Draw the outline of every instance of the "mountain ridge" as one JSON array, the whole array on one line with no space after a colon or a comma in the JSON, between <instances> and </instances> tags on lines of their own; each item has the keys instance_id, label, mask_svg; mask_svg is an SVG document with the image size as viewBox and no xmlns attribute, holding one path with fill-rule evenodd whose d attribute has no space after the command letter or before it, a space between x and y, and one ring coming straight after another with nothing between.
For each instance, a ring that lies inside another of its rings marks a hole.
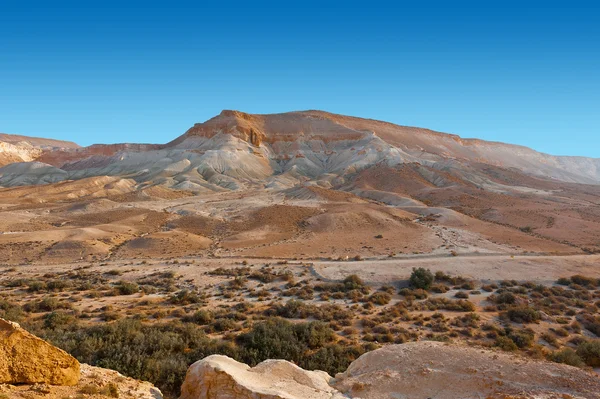
<instances>
[{"instance_id":1,"label":"mountain ridge","mask_svg":"<svg viewBox=\"0 0 600 399\"><path fill-rule=\"evenodd\" d=\"M204 185L195 178L198 172L205 181L215 175L222 175L217 185L227 189L237 189L249 181L269 186L282 175L292 176L297 183L306 178L312 180L324 178L331 183L331 174L346 176L381 163L391 166L406 163L416 162L429 167L468 169L470 164L479 163L504 168L515 168L526 174L559 181L589 184L600 184L600 159L583 157L557 156L541 153L524 146L461 137L457 135L370 119L340 115L318 110L296 111L272 114L251 114L234 110L223 110L220 114L201 123L196 123L180 136L165 144L96 144L82 148L72 143L61 146L33 146L26 156L16 156L11 143L4 144L4 167L0 168L0 187L36 183L33 175L23 181L18 175L19 168L11 164L22 162L40 162L61 170L60 175L66 180L105 175L134 177L139 183L154 184L157 176L172 178L178 182L160 180L159 184L175 187L184 180L191 181L191 189ZM164 170L173 169L172 164L178 172L165 175ZM153 168L162 173L139 173ZM47 143L59 144L64 142L48 140ZM47 179L40 179L40 183L48 183Z\"/></svg>"}]
</instances>

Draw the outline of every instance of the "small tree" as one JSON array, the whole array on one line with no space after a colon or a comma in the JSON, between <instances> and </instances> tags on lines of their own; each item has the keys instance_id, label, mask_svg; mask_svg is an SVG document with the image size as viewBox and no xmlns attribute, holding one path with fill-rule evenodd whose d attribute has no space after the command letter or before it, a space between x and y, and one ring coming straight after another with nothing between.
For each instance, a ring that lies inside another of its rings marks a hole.
<instances>
[{"instance_id":1,"label":"small tree","mask_svg":"<svg viewBox=\"0 0 600 399\"><path fill-rule=\"evenodd\" d=\"M410 278L410 285L415 288L425 289L426 290L430 288L434 280L434 276L429 269L419 268L413 268Z\"/></svg>"}]
</instances>

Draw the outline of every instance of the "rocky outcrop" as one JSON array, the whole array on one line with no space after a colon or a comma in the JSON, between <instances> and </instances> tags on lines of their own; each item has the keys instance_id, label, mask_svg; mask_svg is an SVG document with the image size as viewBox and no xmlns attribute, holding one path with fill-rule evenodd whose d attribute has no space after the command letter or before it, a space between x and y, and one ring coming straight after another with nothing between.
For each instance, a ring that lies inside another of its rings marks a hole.
<instances>
[{"instance_id":1,"label":"rocky outcrop","mask_svg":"<svg viewBox=\"0 0 600 399\"><path fill-rule=\"evenodd\" d=\"M343 399L342 395L329 385L331 378L327 373L320 371L306 371L291 363L281 360L267 360L252 368L225 356L213 355L193 364L188 370L185 381L182 387L180 399Z\"/></svg>"},{"instance_id":2,"label":"rocky outcrop","mask_svg":"<svg viewBox=\"0 0 600 399\"><path fill-rule=\"evenodd\" d=\"M54 385L64 385L68 386L77 384L80 376L80 366L77 360L62 350L51 345L21 328L18 324L0 319L0 383L9 384L33 384L40 383Z\"/></svg>"},{"instance_id":3,"label":"rocky outcrop","mask_svg":"<svg viewBox=\"0 0 600 399\"><path fill-rule=\"evenodd\" d=\"M55 347L22 329L18 324L0 319L0 398L59 399L81 397L84 393L86 398L97 399L112 397L123 399L163 399L161 391L149 383L126 377L115 371L82 364L65 352Z\"/></svg>"},{"instance_id":4,"label":"rocky outcrop","mask_svg":"<svg viewBox=\"0 0 600 399\"><path fill-rule=\"evenodd\" d=\"M265 399L356 398L369 399L414 398L448 399L485 398L493 399L508 398L534 399L545 398L600 399L600 378L595 374L567 365L533 360L499 351L433 342L424 341L388 346L365 354L351 364L347 371L332 378L320 371L305 371L286 361L268 360L252 368L223 356L211 356L190 366L183 386L181 399Z\"/></svg>"},{"instance_id":5,"label":"rocky outcrop","mask_svg":"<svg viewBox=\"0 0 600 399\"><path fill-rule=\"evenodd\" d=\"M434 342L423 341L389 346L365 354L351 364L345 373L337 376L334 386L352 397L370 399L407 398L455 399L474 398L505 398L509 397L528 398L582 398L589 399L600 398L600 378L596 375L571 366L543 361L538 361L503 352Z\"/></svg>"}]
</instances>

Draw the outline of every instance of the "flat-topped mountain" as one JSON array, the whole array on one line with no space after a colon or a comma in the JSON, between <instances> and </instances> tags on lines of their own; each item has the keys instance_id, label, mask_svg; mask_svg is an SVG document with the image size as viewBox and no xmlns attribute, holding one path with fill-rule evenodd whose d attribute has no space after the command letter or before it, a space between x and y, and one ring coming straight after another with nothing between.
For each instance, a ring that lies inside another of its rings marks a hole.
<instances>
[{"instance_id":1,"label":"flat-topped mountain","mask_svg":"<svg viewBox=\"0 0 600 399\"><path fill-rule=\"evenodd\" d=\"M25 170L32 170L23 166L10 166L0 169L0 186L11 186L27 184L48 183L47 173L53 174L51 181L73 180L102 175L131 177L139 183L163 185L172 188L192 190L238 189L249 184L258 184L267 187L289 187L307 180L333 182L336 178L348 176L374 166L394 166L412 163L439 170L451 169L473 184L482 185L489 179L482 172L473 170L474 165L489 165L496 168L513 169L526 175L567 182L600 184L600 159L554 156L540 153L525 147L472 139L463 139L459 136L372 120L333 114L321 111L308 111L263 115L249 114L237 111L224 111L219 115L205 122L196 124L180 137L167 144L99 144L81 148L71 143L40 139L27 139L20 136L0 136L2 164L21 162L39 162L47 165L23 176Z\"/></svg>"}]
</instances>

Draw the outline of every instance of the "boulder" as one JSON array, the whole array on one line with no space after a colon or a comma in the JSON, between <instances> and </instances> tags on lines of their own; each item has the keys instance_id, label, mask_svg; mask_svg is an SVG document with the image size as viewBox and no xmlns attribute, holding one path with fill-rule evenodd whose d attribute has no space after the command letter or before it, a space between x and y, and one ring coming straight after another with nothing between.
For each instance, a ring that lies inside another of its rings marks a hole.
<instances>
[{"instance_id":1,"label":"boulder","mask_svg":"<svg viewBox=\"0 0 600 399\"><path fill-rule=\"evenodd\" d=\"M182 386L180 399L343 399L342 395L329 385L331 378L328 374L322 371L306 371L289 362L281 360L267 360L252 368L245 364L236 361L228 357L219 355L213 355L195 363L189 368Z\"/></svg>"},{"instance_id":2,"label":"boulder","mask_svg":"<svg viewBox=\"0 0 600 399\"><path fill-rule=\"evenodd\" d=\"M353 362L345 372L337 375L333 386L350 397L368 399L411 398L452 399L477 398L549 398L594 399L600 398L600 379L597 375L575 367L545 361L535 360L514 354L481 348L427 341L421 341L397 345L391 345L365 354Z\"/></svg>"},{"instance_id":3,"label":"boulder","mask_svg":"<svg viewBox=\"0 0 600 399\"><path fill-rule=\"evenodd\" d=\"M21 328L18 324L0 319L0 384L42 384L71 386L78 383L80 376L80 365L77 360L62 350L51 345Z\"/></svg>"}]
</instances>

